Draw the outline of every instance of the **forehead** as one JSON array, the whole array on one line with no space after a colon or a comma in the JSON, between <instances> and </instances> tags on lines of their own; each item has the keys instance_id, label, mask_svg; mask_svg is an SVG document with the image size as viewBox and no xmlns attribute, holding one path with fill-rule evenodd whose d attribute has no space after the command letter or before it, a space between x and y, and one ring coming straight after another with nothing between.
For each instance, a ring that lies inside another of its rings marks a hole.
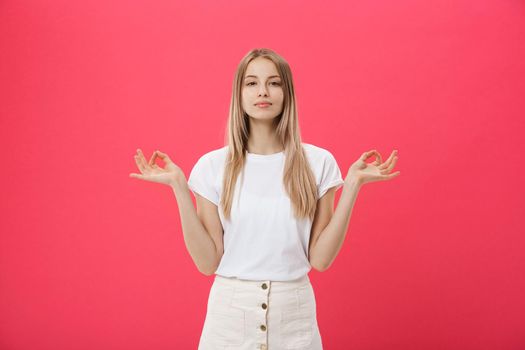
<instances>
[{"instance_id":1,"label":"forehead","mask_svg":"<svg viewBox=\"0 0 525 350\"><path fill-rule=\"evenodd\" d=\"M279 77L279 74L275 65L271 60L265 58L259 57L249 63L246 70L245 77L250 76L262 77L262 78L266 77L275 76Z\"/></svg>"}]
</instances>

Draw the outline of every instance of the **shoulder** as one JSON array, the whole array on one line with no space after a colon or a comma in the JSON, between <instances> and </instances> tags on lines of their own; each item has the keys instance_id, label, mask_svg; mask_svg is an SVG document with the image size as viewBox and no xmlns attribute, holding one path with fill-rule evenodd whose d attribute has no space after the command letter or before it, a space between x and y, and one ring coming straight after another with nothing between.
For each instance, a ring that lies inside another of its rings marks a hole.
<instances>
[{"instance_id":1,"label":"shoulder","mask_svg":"<svg viewBox=\"0 0 525 350\"><path fill-rule=\"evenodd\" d=\"M223 164L228 152L228 146L223 147L211 150L201 156L198 160L198 162L206 162L212 165L217 166Z\"/></svg>"},{"instance_id":2,"label":"shoulder","mask_svg":"<svg viewBox=\"0 0 525 350\"><path fill-rule=\"evenodd\" d=\"M319 146L308 143L303 142L302 145L307 157L309 160L314 161L325 161L334 158L333 154L328 150Z\"/></svg>"},{"instance_id":3,"label":"shoulder","mask_svg":"<svg viewBox=\"0 0 525 350\"><path fill-rule=\"evenodd\" d=\"M220 148L212 150L205 153L198 158L190 172L188 183L192 184L195 182L204 181L210 183L214 182L222 172L223 167L228 148L226 147L222 147Z\"/></svg>"}]
</instances>

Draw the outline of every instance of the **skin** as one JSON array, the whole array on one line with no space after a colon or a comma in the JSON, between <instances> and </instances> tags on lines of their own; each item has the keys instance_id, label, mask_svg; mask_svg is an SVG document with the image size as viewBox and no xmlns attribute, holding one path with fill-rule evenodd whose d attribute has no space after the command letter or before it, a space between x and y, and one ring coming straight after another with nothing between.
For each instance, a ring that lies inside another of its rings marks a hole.
<instances>
[{"instance_id":1,"label":"skin","mask_svg":"<svg viewBox=\"0 0 525 350\"><path fill-rule=\"evenodd\" d=\"M197 210L193 206L186 178L181 168L174 163L166 153L156 150L148 161L139 148L134 158L141 174L131 173L130 177L171 186L177 199L185 243L192 258L200 271L207 275L213 275L223 254L223 232L216 204L195 193ZM318 271L324 271L331 265L338 254L344 241L352 211L359 191L364 184L381 181L388 181L400 175L399 171L391 172L398 161L398 153L395 149L384 163L378 151L374 149L363 153L350 167L345 178L341 196L334 212L335 188L330 189L319 199L311 231L308 256L311 266ZM248 152L259 154L272 154L284 150L275 133L276 120L283 108L283 91L280 77L273 62L259 56L247 66L242 92L242 107L248 115L251 131L247 146ZM269 108L259 108L254 104L263 100L272 103ZM159 167L156 162L157 157L166 163L164 167ZM367 162L371 157L376 157L372 163Z\"/></svg>"},{"instance_id":2,"label":"skin","mask_svg":"<svg viewBox=\"0 0 525 350\"><path fill-rule=\"evenodd\" d=\"M351 165L345 178L341 196L337 207L334 212L335 189L333 188L327 191L324 196L319 199L311 231L309 251L309 260L312 267L321 272L327 270L332 264L339 252L346 236L350 219L356 199L360 190L364 184L373 182L390 180L400 175L399 171L391 173L398 159L397 150L393 151L387 160L383 163L380 153L375 150L371 150L363 153L359 159ZM375 160L369 164L366 160L375 155Z\"/></svg>"},{"instance_id":3,"label":"skin","mask_svg":"<svg viewBox=\"0 0 525 350\"><path fill-rule=\"evenodd\" d=\"M247 67L242 90L242 106L245 112L249 115L250 135L247 146L248 152L259 154L270 154L282 151L283 147L277 139L275 129L277 118L282 111L284 96L281 79L274 63L266 58L258 57L251 61ZM265 108L260 108L254 104L261 101L269 101L271 105Z\"/></svg>"}]
</instances>

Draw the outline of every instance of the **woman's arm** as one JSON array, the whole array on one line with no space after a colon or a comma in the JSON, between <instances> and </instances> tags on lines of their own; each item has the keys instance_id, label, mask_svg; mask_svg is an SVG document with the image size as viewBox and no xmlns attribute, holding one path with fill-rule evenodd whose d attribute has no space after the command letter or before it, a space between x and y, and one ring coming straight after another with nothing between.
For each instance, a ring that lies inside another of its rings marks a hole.
<instances>
[{"instance_id":1,"label":"woman's arm","mask_svg":"<svg viewBox=\"0 0 525 350\"><path fill-rule=\"evenodd\" d=\"M343 191L335 211L333 213L333 203L335 191L327 191L332 192L331 196L324 195L319 201L320 207L313 225L312 232L311 245L309 249L309 258L311 265L320 271L324 271L332 264L340 250L345 238L353 208L359 191L362 185L370 182L385 181L390 180L400 175L400 171L391 173L398 159L397 150L394 150L386 161L382 163L382 158L380 154L377 150L372 150L363 153L359 159L353 163L349 170L344 182ZM367 164L366 160L375 155L375 161Z\"/></svg>"},{"instance_id":2,"label":"woman's arm","mask_svg":"<svg viewBox=\"0 0 525 350\"><path fill-rule=\"evenodd\" d=\"M220 258L215 243L199 218L192 201L188 185L185 179L180 178L173 182L171 186L176 197L178 205L184 239L187 249L199 271L206 275L212 275L216 270Z\"/></svg>"},{"instance_id":3,"label":"woman's arm","mask_svg":"<svg viewBox=\"0 0 525 350\"><path fill-rule=\"evenodd\" d=\"M137 149L137 153L134 157L137 165L141 173L129 173L130 177L147 181L164 184L170 186L174 192L178 203L179 210L185 243L190 254L199 271L206 275L210 275L214 273L222 255L222 235L223 231L216 205L210 201L197 195L197 212L194 208L186 178L181 168L174 163L166 153L156 150L148 162L140 149ZM165 163L164 169L156 164L156 158L162 159Z\"/></svg>"},{"instance_id":4,"label":"woman's arm","mask_svg":"<svg viewBox=\"0 0 525 350\"><path fill-rule=\"evenodd\" d=\"M333 211L333 202L336 191L328 191L319 201L318 214L312 226L312 236L309 251L309 257L310 263L317 271L325 271L332 264L339 252L345 239L351 215L361 184L353 178L347 178L344 183L342 193L335 211Z\"/></svg>"}]
</instances>

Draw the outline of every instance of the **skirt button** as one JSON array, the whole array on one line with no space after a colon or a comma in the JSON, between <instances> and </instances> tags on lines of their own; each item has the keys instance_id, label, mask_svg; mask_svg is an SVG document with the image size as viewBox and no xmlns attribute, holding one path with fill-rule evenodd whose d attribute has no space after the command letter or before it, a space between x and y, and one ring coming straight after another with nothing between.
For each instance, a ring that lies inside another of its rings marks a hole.
<instances>
[{"instance_id":1,"label":"skirt button","mask_svg":"<svg viewBox=\"0 0 525 350\"><path fill-rule=\"evenodd\" d=\"M263 303L262 306L263 309L267 309L267 304L265 303Z\"/></svg>"},{"instance_id":2,"label":"skirt button","mask_svg":"<svg viewBox=\"0 0 525 350\"><path fill-rule=\"evenodd\" d=\"M266 326L265 325L261 325L260 328L262 331L266 331Z\"/></svg>"}]
</instances>

